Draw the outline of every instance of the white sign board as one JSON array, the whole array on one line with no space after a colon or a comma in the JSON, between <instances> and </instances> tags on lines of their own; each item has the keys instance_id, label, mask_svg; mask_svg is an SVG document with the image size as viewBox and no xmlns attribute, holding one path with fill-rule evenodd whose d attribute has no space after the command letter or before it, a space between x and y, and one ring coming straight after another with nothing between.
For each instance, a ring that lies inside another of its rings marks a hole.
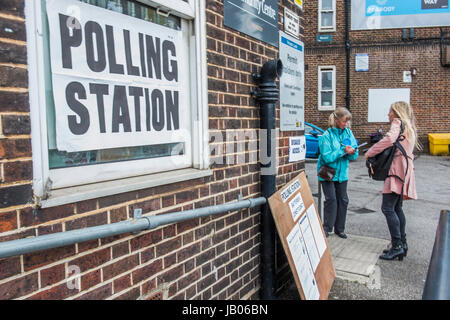
<instances>
[{"instance_id":1,"label":"white sign board","mask_svg":"<svg viewBox=\"0 0 450 320\"><path fill-rule=\"evenodd\" d=\"M283 64L283 72L280 81L280 130L285 131L304 130L304 43L290 36L283 32L280 32L279 43L279 56Z\"/></svg>"},{"instance_id":2,"label":"white sign board","mask_svg":"<svg viewBox=\"0 0 450 320\"><path fill-rule=\"evenodd\" d=\"M182 38L182 32L91 5L72 0L61 1L46 0L49 25L49 36L53 91L55 104L57 149L69 152L179 142L185 142L188 138L190 129L186 90L182 85L180 61L185 61Z\"/></svg>"},{"instance_id":3,"label":"white sign board","mask_svg":"<svg viewBox=\"0 0 450 320\"><path fill-rule=\"evenodd\" d=\"M369 54L367 53L363 53L359 54L355 54L355 71L358 72L362 72L369 71Z\"/></svg>"},{"instance_id":4,"label":"white sign board","mask_svg":"<svg viewBox=\"0 0 450 320\"><path fill-rule=\"evenodd\" d=\"M368 98L368 122L389 122L388 114L391 104L398 101L404 101L408 103L410 102L410 88L401 88L399 89L369 89Z\"/></svg>"},{"instance_id":5,"label":"white sign board","mask_svg":"<svg viewBox=\"0 0 450 320\"><path fill-rule=\"evenodd\" d=\"M299 29L299 16L292 11L286 8L284 8L284 31L292 35L298 39L300 27Z\"/></svg>"},{"instance_id":6,"label":"white sign board","mask_svg":"<svg viewBox=\"0 0 450 320\"><path fill-rule=\"evenodd\" d=\"M305 160L306 154L306 140L305 136L299 136L295 137L289 137L289 162L293 162Z\"/></svg>"},{"instance_id":7,"label":"white sign board","mask_svg":"<svg viewBox=\"0 0 450 320\"><path fill-rule=\"evenodd\" d=\"M412 81L412 76L411 71L403 71L403 82L407 83L411 83Z\"/></svg>"}]
</instances>

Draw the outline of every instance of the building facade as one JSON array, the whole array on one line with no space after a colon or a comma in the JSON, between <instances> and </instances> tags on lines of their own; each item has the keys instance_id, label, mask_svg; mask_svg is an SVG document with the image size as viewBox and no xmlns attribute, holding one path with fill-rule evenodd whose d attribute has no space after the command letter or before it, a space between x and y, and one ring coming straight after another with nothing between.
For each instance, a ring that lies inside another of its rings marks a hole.
<instances>
[{"instance_id":1,"label":"building facade","mask_svg":"<svg viewBox=\"0 0 450 320\"><path fill-rule=\"evenodd\" d=\"M445 57L450 41L450 29L448 25L448 6L443 5L437 10L444 10L447 15L446 23L438 20L434 26L424 26L419 22L428 20L425 4L422 5L424 13L417 18L406 11L395 17L400 21L403 15L409 19L402 25L383 26L378 24L386 17L381 13L371 21L366 20L366 25L355 27L358 14L355 8L373 3L375 10L400 10L400 1L368 1L321 0L304 2L305 33L305 121L326 128L329 114L337 106L348 106L353 114L352 129L359 141L368 141L370 133L376 132L380 126L385 133L389 128L387 121L382 119L386 107L382 108L381 113L376 117L378 101L383 102L383 95L393 89L407 89L399 92L406 92L416 115L419 137L425 151L428 149L428 133L448 132L450 108L450 69ZM371 10L368 6L365 19ZM375 89L388 89L388 91L378 91ZM398 99L406 99L401 94ZM377 93L381 94L377 101Z\"/></svg>"},{"instance_id":2,"label":"building facade","mask_svg":"<svg viewBox=\"0 0 450 320\"><path fill-rule=\"evenodd\" d=\"M0 6L0 107L1 125L0 148L1 181L0 188L0 242L25 238L132 220L136 209L141 209L144 216L160 215L261 196L258 138L260 123L260 107L251 94L255 87L252 74L257 73L265 62L277 58L278 47L224 26L224 0L137 1L105 0L2 0ZM136 234L130 233L0 259L0 299L258 299L261 288L261 209L257 207L168 225ZM278 135L276 184L279 188L304 169L304 161L288 162L289 137L299 132L283 131ZM291 0L277 1L276 26L283 31L282 15L285 7L301 16L301 9ZM276 270L280 274L277 289L290 277L283 251L278 244Z\"/></svg>"}]
</instances>

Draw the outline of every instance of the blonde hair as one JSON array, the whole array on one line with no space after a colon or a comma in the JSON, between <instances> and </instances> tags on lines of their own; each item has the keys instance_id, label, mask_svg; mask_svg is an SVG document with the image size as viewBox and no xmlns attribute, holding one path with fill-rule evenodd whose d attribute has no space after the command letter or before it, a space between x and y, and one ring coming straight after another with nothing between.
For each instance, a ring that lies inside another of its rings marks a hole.
<instances>
[{"instance_id":1,"label":"blonde hair","mask_svg":"<svg viewBox=\"0 0 450 320\"><path fill-rule=\"evenodd\" d=\"M422 147L418 139L416 123L416 119L414 114L413 109L407 102L402 101L398 101L391 104L390 108L395 114L401 120L404 125L404 133L406 137L409 141L413 140L415 148L422 151Z\"/></svg>"},{"instance_id":2,"label":"blonde hair","mask_svg":"<svg viewBox=\"0 0 450 320\"><path fill-rule=\"evenodd\" d=\"M336 128L336 120L344 118L346 118L347 121L351 121L352 117L352 116L350 112L347 108L343 107L339 107L335 109L335 111L330 114L328 122L328 127L331 127Z\"/></svg>"}]
</instances>

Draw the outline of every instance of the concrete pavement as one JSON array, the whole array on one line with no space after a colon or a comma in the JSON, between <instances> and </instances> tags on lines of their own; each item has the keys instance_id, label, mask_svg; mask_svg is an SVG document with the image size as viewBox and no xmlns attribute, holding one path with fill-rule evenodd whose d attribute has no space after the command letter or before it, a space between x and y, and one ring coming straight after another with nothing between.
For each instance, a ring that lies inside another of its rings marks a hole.
<instances>
[{"instance_id":1,"label":"concrete pavement","mask_svg":"<svg viewBox=\"0 0 450 320\"><path fill-rule=\"evenodd\" d=\"M425 155L421 155L414 160L418 200L410 201L405 201L403 206L406 217L406 231L409 248L408 255L403 261L386 261L378 259L379 255L390 241L390 237L385 218L381 211L381 193L383 182L374 181L368 177L363 155L350 163L348 193L350 201L348 209L345 233L349 235L349 239L341 239L333 234L328 239L330 250L332 254L337 276L329 295L329 300L412 300L421 299L435 237L440 211L444 209L450 209L450 157L440 157ZM318 189L316 173L316 162L307 161L305 169L312 192L316 193ZM280 299L299 299L295 286L280 295Z\"/></svg>"}]
</instances>

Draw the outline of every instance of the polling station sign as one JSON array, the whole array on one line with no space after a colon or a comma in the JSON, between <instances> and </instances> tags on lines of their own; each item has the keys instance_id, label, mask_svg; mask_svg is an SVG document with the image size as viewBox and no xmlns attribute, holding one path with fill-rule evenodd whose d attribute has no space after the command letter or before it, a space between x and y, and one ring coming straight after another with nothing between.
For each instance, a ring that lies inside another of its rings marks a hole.
<instances>
[{"instance_id":1,"label":"polling station sign","mask_svg":"<svg viewBox=\"0 0 450 320\"><path fill-rule=\"evenodd\" d=\"M399 28L423 27L450 26L450 9L448 5L449 0L413 0L409 1L399 0L366 0L362 1L352 1L351 6L351 30L358 30L380 29Z\"/></svg>"},{"instance_id":2,"label":"polling station sign","mask_svg":"<svg viewBox=\"0 0 450 320\"><path fill-rule=\"evenodd\" d=\"M53 93L55 104L57 149L69 152L179 142L184 142L189 131L189 109L182 77L180 62L187 59L183 56L181 31L176 30L77 1L46 0L46 7L49 26L49 37Z\"/></svg>"}]
</instances>

